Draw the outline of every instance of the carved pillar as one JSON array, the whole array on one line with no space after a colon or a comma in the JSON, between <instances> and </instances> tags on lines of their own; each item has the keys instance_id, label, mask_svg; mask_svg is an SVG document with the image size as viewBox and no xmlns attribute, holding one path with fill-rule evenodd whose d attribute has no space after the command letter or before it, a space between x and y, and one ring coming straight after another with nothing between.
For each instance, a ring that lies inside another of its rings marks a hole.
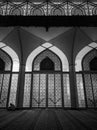
<instances>
[{"instance_id":1,"label":"carved pillar","mask_svg":"<svg viewBox=\"0 0 97 130\"><path fill-rule=\"evenodd\" d=\"M22 108L23 106L23 100L24 90L24 86L25 72L25 65L23 63L20 67L19 77L18 84L17 97L17 108Z\"/></svg>"},{"instance_id":2,"label":"carved pillar","mask_svg":"<svg viewBox=\"0 0 97 130\"><path fill-rule=\"evenodd\" d=\"M75 71L75 67L74 66L76 65L70 64L70 86L71 100L71 107L73 108L77 108L78 103L77 96L77 92L76 79Z\"/></svg>"}]
</instances>

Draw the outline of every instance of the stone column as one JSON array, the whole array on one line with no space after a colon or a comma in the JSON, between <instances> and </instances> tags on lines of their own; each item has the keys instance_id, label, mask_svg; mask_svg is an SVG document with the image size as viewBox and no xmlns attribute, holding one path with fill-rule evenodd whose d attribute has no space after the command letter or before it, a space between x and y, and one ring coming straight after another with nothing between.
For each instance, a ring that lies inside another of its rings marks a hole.
<instances>
[{"instance_id":1,"label":"stone column","mask_svg":"<svg viewBox=\"0 0 97 130\"><path fill-rule=\"evenodd\" d=\"M23 64L21 64L20 69L18 83L17 96L17 108L22 108L23 106L23 102L24 88L24 84L25 80L24 82L25 78L25 65Z\"/></svg>"},{"instance_id":2,"label":"stone column","mask_svg":"<svg viewBox=\"0 0 97 130\"><path fill-rule=\"evenodd\" d=\"M77 90L76 81L75 69L75 65L74 64L70 64L69 66L70 70L70 86L71 100L71 107L73 108L77 108L78 104Z\"/></svg>"}]
</instances>

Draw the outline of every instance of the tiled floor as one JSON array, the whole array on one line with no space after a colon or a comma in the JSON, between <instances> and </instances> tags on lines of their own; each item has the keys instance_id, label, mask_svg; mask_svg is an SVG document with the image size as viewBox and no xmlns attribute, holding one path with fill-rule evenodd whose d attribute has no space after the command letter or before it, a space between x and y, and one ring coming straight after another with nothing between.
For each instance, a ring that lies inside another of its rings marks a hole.
<instances>
[{"instance_id":1,"label":"tiled floor","mask_svg":"<svg viewBox=\"0 0 97 130\"><path fill-rule=\"evenodd\" d=\"M71 110L55 109L41 109L25 110L7 111L8 110L1 109L0 112L0 130L97 130L97 110Z\"/></svg>"}]
</instances>

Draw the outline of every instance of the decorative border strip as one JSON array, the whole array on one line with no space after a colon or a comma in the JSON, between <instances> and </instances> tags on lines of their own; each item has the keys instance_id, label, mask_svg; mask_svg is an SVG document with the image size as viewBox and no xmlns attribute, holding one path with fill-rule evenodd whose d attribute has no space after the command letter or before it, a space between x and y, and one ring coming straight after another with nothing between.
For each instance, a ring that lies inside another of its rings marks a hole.
<instances>
[{"instance_id":1,"label":"decorative border strip","mask_svg":"<svg viewBox=\"0 0 97 130\"><path fill-rule=\"evenodd\" d=\"M82 15L86 15L90 16L93 15L97 15L97 2L31 2L27 1L29 2L0 2L0 15L15 15L32 16L67 16L80 15L84 16Z\"/></svg>"}]
</instances>

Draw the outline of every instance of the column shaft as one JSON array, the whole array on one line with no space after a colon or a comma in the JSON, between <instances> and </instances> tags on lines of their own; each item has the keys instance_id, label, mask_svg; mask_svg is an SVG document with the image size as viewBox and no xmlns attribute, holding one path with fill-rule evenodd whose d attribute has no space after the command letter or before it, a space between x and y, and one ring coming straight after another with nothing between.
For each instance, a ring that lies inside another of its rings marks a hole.
<instances>
[{"instance_id":1,"label":"column shaft","mask_svg":"<svg viewBox=\"0 0 97 130\"><path fill-rule=\"evenodd\" d=\"M24 90L24 86L25 72L25 65L21 65L20 68L19 77L18 84L17 97L17 106L18 108L22 108L23 106L23 100Z\"/></svg>"},{"instance_id":2,"label":"column shaft","mask_svg":"<svg viewBox=\"0 0 97 130\"><path fill-rule=\"evenodd\" d=\"M76 80L76 76L75 72L74 65L70 65L70 85L71 99L71 107L73 108L77 108L78 103L77 96L77 91Z\"/></svg>"}]
</instances>

